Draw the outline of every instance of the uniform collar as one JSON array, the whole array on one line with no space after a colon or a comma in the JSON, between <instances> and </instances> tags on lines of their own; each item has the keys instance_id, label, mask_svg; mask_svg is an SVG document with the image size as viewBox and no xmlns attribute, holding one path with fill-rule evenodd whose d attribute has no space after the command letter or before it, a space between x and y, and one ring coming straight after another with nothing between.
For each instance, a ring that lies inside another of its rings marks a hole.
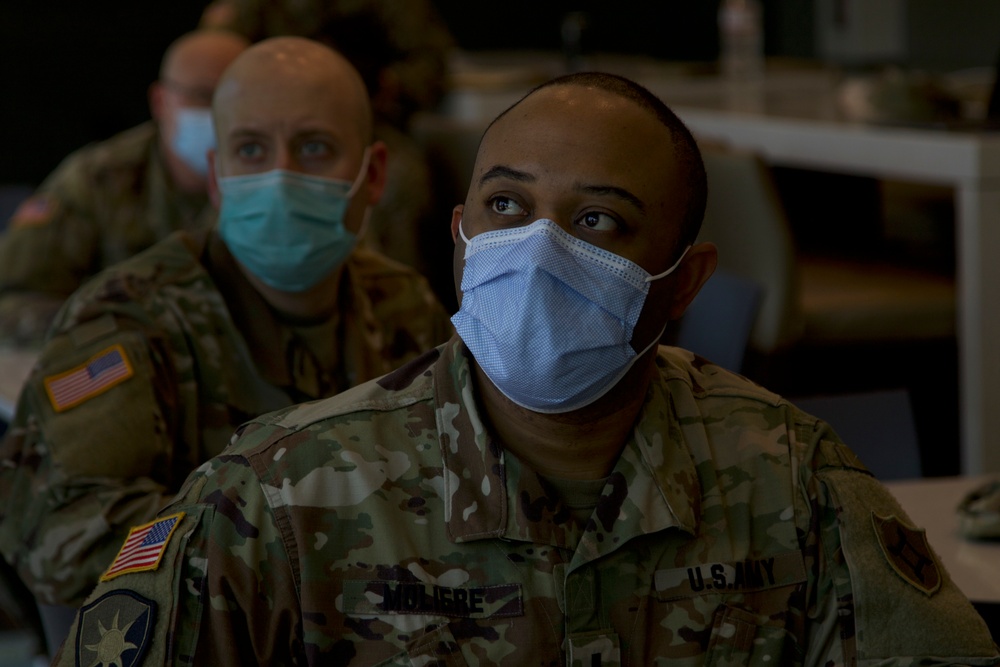
<instances>
[{"instance_id":1,"label":"uniform collar","mask_svg":"<svg viewBox=\"0 0 1000 667\"><path fill-rule=\"evenodd\" d=\"M249 282L217 232L213 230L209 236L202 262L222 295L235 326L244 338L256 366L262 375L270 384L285 388L291 384L291 376L284 355L276 352L285 349L290 333L280 322L271 308Z\"/></svg>"},{"instance_id":2,"label":"uniform collar","mask_svg":"<svg viewBox=\"0 0 1000 667\"><path fill-rule=\"evenodd\" d=\"M560 501L546 497L547 485L527 466L507 452L489 435L480 416L467 349L457 336L444 346L435 373L435 400L443 461L447 528L451 539L458 542L497 537L571 547L579 540L578 556L583 552L593 558L617 548L636 536L673 528L694 534L700 513L701 489L692 459L674 415L665 378L656 376L632 434L608 479L590 526L580 536L566 527Z\"/></svg>"},{"instance_id":3,"label":"uniform collar","mask_svg":"<svg viewBox=\"0 0 1000 667\"><path fill-rule=\"evenodd\" d=\"M384 358L380 323L376 319L372 302L358 273L353 255L346 260L339 283L337 307L329 343L336 348L321 355L313 354L303 337L297 334L295 328L282 321L246 278L219 235L213 229L203 262L223 296L235 325L245 339L256 366L262 377L271 385L292 391L293 400L300 401L327 396L389 371ZM321 358L336 360L332 368L325 368Z\"/></svg>"}]
</instances>

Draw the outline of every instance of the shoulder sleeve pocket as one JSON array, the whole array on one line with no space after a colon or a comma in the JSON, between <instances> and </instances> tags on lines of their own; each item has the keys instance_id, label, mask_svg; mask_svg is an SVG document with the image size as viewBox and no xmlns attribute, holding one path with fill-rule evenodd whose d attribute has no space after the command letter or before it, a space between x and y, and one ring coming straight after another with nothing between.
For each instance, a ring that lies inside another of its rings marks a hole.
<instances>
[{"instance_id":1,"label":"shoulder sleeve pocket","mask_svg":"<svg viewBox=\"0 0 1000 667\"><path fill-rule=\"evenodd\" d=\"M190 656L200 626L203 603L201 589L205 576L205 537L211 526L213 507L189 506L178 512L163 515L153 522L133 529L109 571L120 569L109 579L102 580L80 611L70 635L77 664L135 664L152 665L175 664L184 656ZM143 564L141 553L152 554L147 560L156 562ZM112 651L123 651L120 655L111 655ZM177 524L163 527L172 520ZM130 542L137 547L130 549Z\"/></svg>"},{"instance_id":2,"label":"shoulder sleeve pocket","mask_svg":"<svg viewBox=\"0 0 1000 667\"><path fill-rule=\"evenodd\" d=\"M139 332L123 331L76 349L67 337L53 339L46 350L43 365L34 372L27 390L35 393L36 409L43 436L50 447L53 459L67 475L126 478L145 476L164 463L163 457L168 455L163 413L155 394L153 366L144 337Z\"/></svg>"},{"instance_id":3,"label":"shoulder sleeve pocket","mask_svg":"<svg viewBox=\"0 0 1000 667\"><path fill-rule=\"evenodd\" d=\"M859 658L872 659L906 655L987 657L996 655L995 648L984 623L967 599L953 583L925 538L923 530L915 526L889 492L871 476L853 471L827 471L819 476L825 484L834 505L841 550L847 571L832 576L846 575L855 610L856 641Z\"/></svg>"}]
</instances>

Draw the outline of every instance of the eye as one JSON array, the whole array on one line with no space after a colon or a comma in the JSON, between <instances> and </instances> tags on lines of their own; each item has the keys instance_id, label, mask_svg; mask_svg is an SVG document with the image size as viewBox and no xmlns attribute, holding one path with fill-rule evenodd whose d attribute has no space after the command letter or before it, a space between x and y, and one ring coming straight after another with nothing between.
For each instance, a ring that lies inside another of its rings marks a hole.
<instances>
[{"instance_id":1,"label":"eye","mask_svg":"<svg viewBox=\"0 0 1000 667\"><path fill-rule=\"evenodd\" d=\"M585 213L578 221L578 224L590 230L599 231L612 231L618 228L619 224L616 218L606 213L593 211Z\"/></svg>"},{"instance_id":2,"label":"eye","mask_svg":"<svg viewBox=\"0 0 1000 667\"><path fill-rule=\"evenodd\" d=\"M524 208L510 197L500 196L496 196L489 200L492 211L501 215L508 216L513 216L526 214Z\"/></svg>"},{"instance_id":3,"label":"eye","mask_svg":"<svg viewBox=\"0 0 1000 667\"><path fill-rule=\"evenodd\" d=\"M301 155L306 158L317 158L324 157L330 154L331 152L330 146L325 142L316 140L304 142L301 146L300 151Z\"/></svg>"},{"instance_id":4,"label":"eye","mask_svg":"<svg viewBox=\"0 0 1000 667\"><path fill-rule=\"evenodd\" d=\"M264 154L264 148L260 143L254 142L248 142L239 145L236 149L237 156L242 160L249 161L253 161L261 159Z\"/></svg>"}]
</instances>

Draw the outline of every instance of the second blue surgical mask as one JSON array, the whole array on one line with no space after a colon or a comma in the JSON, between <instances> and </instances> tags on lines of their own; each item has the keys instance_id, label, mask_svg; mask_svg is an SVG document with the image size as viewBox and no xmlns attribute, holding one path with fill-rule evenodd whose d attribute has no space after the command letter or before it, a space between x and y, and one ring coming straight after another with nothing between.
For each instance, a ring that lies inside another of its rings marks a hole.
<instances>
[{"instance_id":1,"label":"second blue surgical mask","mask_svg":"<svg viewBox=\"0 0 1000 667\"><path fill-rule=\"evenodd\" d=\"M215 148L216 142L211 114L211 110L207 108L183 108L178 110L175 120L175 125L171 143L171 148L175 155L186 165L196 173L203 176L208 173L208 163L207 154L209 150Z\"/></svg>"},{"instance_id":2,"label":"second blue surgical mask","mask_svg":"<svg viewBox=\"0 0 1000 667\"><path fill-rule=\"evenodd\" d=\"M219 188L222 202L219 217L219 232L233 256L266 285L286 292L301 292L315 285L346 260L356 244L358 236L345 228L344 221L346 212L368 169L369 153L366 149L359 174L353 182L309 175L283 170L273 170L265 173L219 178Z\"/></svg>"}]
</instances>

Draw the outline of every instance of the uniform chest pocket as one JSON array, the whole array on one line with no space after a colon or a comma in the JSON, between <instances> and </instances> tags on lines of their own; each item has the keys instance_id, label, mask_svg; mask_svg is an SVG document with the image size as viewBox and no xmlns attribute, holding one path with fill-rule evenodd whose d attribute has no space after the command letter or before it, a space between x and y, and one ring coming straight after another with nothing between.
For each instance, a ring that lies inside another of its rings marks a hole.
<instances>
[{"instance_id":1,"label":"uniform chest pocket","mask_svg":"<svg viewBox=\"0 0 1000 667\"><path fill-rule=\"evenodd\" d=\"M361 650L367 650L376 643L375 651L384 655L386 646L395 645L398 651L389 658L371 663L380 667L405 666L460 666L468 664L461 649L476 637L487 645L502 644L499 632L491 626L498 622L516 621L524 616L524 601L521 585L508 583L476 586L451 587L414 582L371 580L350 580L344 584L343 605L346 616L353 619L350 627L366 627L368 632L345 637ZM460 628L461 644L456 638L452 628ZM379 642L370 641L377 634Z\"/></svg>"},{"instance_id":2,"label":"uniform chest pocket","mask_svg":"<svg viewBox=\"0 0 1000 667\"><path fill-rule=\"evenodd\" d=\"M720 605L713 617L713 622L704 665L709 666L758 666L794 665L801 664L802 658L797 647L784 627L760 624L758 614L726 605Z\"/></svg>"},{"instance_id":3,"label":"uniform chest pocket","mask_svg":"<svg viewBox=\"0 0 1000 667\"><path fill-rule=\"evenodd\" d=\"M380 663L375 667L426 667L430 665L437 667L463 667L469 664L463 656L459 646L448 625L445 624L424 634L407 645L405 650Z\"/></svg>"},{"instance_id":4,"label":"uniform chest pocket","mask_svg":"<svg viewBox=\"0 0 1000 667\"><path fill-rule=\"evenodd\" d=\"M658 623L664 628L684 629L675 633L671 646L663 651L678 656L691 651L704 651L704 665L779 665L801 663L798 644L786 626L796 614L807 578L801 553L792 552L724 562L705 562L656 572L654 579L655 596L662 603L663 617ZM680 636L686 637L688 642L677 641Z\"/></svg>"}]
</instances>

